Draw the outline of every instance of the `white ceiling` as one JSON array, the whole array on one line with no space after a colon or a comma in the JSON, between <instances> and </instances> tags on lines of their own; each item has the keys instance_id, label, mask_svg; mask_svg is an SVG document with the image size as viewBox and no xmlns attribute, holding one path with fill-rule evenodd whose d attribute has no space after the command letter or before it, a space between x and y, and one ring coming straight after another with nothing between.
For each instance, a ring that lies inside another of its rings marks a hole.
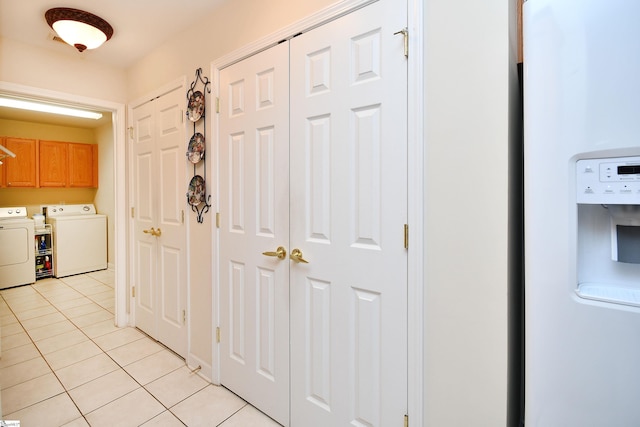
<instances>
[{"instance_id":1,"label":"white ceiling","mask_svg":"<svg viewBox=\"0 0 640 427\"><path fill-rule=\"evenodd\" d=\"M76 0L0 0L0 38L10 39L51 51L61 55L68 55L125 69L154 49L191 26L201 22L204 17L211 14L224 3L232 0L106 0L98 1ZM80 52L65 43L53 40L54 32L48 25L44 17L45 12L52 7L67 7L81 9L99 16L111 24L114 30L112 38L99 48ZM58 124L68 126L94 127L100 124L92 120L64 119L54 115L42 113L23 113L0 107L0 118ZM1 61L9 61L12 59L2 57Z\"/></svg>"}]
</instances>

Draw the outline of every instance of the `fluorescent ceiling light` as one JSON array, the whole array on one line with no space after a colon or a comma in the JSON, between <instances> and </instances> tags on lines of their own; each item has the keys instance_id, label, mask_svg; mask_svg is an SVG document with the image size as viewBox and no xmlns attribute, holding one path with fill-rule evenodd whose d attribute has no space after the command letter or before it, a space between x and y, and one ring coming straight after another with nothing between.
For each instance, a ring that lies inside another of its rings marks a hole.
<instances>
[{"instance_id":1,"label":"fluorescent ceiling light","mask_svg":"<svg viewBox=\"0 0 640 427\"><path fill-rule=\"evenodd\" d=\"M101 118L102 114L97 112L85 110L45 103L11 98L0 97L0 106L5 107L29 110L34 111L77 117L92 119L96 120Z\"/></svg>"}]
</instances>

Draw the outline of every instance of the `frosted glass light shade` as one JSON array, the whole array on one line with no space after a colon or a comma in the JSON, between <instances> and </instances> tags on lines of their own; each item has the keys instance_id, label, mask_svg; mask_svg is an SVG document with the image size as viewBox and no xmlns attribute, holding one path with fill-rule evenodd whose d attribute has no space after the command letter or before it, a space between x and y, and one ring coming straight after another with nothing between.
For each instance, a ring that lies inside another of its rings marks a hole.
<instances>
[{"instance_id":1,"label":"frosted glass light shade","mask_svg":"<svg viewBox=\"0 0 640 427\"><path fill-rule=\"evenodd\" d=\"M73 46L84 45L86 49L95 49L104 43L107 39L105 34L98 29L90 25L80 22L69 20L60 20L53 23L53 28L60 37L67 43Z\"/></svg>"}]
</instances>

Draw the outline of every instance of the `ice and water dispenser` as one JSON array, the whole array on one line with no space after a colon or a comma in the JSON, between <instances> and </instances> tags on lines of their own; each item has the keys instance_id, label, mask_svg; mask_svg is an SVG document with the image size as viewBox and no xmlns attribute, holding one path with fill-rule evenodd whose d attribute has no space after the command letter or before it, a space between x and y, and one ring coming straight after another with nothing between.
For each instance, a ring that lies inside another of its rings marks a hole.
<instances>
[{"instance_id":1,"label":"ice and water dispenser","mask_svg":"<svg viewBox=\"0 0 640 427\"><path fill-rule=\"evenodd\" d=\"M640 307L640 156L627 157L593 158L576 160L577 216L577 294L584 298Z\"/></svg>"}]
</instances>

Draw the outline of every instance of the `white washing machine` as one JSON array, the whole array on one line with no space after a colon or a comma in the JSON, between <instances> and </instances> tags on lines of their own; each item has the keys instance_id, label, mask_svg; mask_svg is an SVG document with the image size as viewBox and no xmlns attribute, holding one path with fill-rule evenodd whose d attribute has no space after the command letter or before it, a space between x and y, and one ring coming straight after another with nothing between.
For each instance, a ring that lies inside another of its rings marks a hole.
<instances>
[{"instance_id":1,"label":"white washing machine","mask_svg":"<svg viewBox=\"0 0 640 427\"><path fill-rule=\"evenodd\" d=\"M8 207L0 209L0 289L34 283L36 278L35 270L34 225L34 220L27 218L27 211L25 207Z\"/></svg>"},{"instance_id":2,"label":"white washing machine","mask_svg":"<svg viewBox=\"0 0 640 427\"><path fill-rule=\"evenodd\" d=\"M94 204L75 204L73 205L52 205L43 207L47 223L52 226L53 242L53 262L54 276L59 278L77 274L106 269L107 265L107 215L97 214Z\"/></svg>"}]
</instances>

